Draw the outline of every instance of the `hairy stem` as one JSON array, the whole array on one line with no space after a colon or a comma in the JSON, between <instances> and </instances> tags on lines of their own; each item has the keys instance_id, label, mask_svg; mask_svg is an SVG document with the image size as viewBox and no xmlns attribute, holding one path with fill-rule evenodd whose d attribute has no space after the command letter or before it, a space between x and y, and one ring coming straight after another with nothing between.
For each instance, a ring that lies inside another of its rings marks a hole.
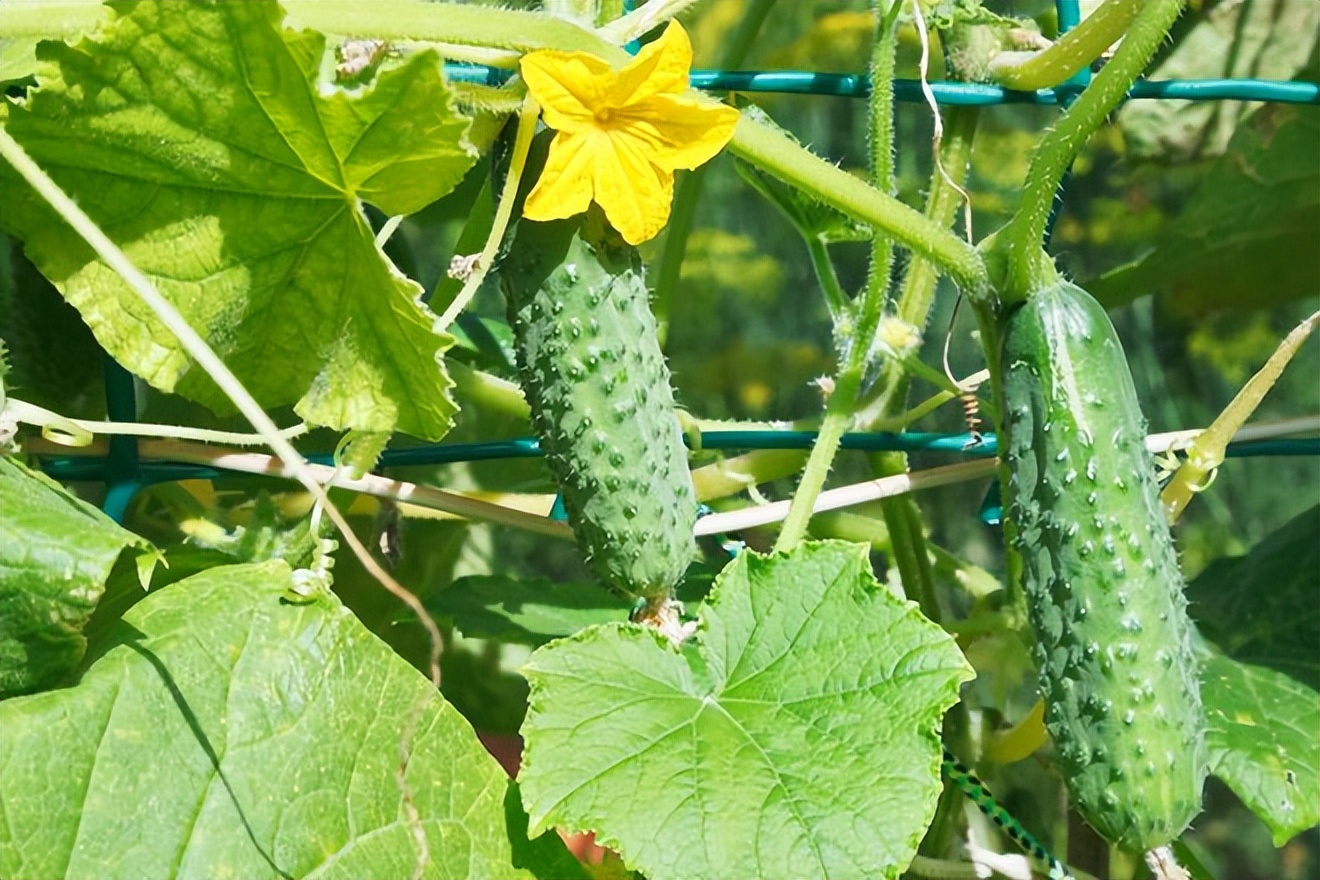
<instances>
[{"instance_id":1,"label":"hairy stem","mask_svg":"<svg viewBox=\"0 0 1320 880\"><path fill-rule=\"evenodd\" d=\"M1205 488L1211 475L1224 459L1228 444L1259 405L1303 343L1320 321L1320 311L1311 315L1289 334L1259 371L1253 375L1213 423L1193 441L1187 451L1187 460L1179 468L1160 495L1169 523L1175 522L1195 493Z\"/></svg>"},{"instance_id":2,"label":"hairy stem","mask_svg":"<svg viewBox=\"0 0 1320 880\"><path fill-rule=\"evenodd\" d=\"M1100 57L1122 35L1145 4L1145 0L1107 0L1099 8L1047 49L1031 53L1004 53L990 62L990 71L999 84L1009 89L1031 91L1053 87L1065 81Z\"/></svg>"},{"instance_id":3,"label":"hairy stem","mask_svg":"<svg viewBox=\"0 0 1320 880\"><path fill-rule=\"evenodd\" d=\"M614 64L625 64L629 57L625 51L597 34L565 20L539 13L444 2L423 2L419 0L380 0L367 4L354 0L286 0L284 7L298 23L325 32L388 40L442 43L497 49L520 53L541 49L591 52Z\"/></svg>"},{"instance_id":4,"label":"hairy stem","mask_svg":"<svg viewBox=\"0 0 1320 880\"><path fill-rule=\"evenodd\" d=\"M476 294L493 264L509 222L530 147L540 113L540 106L529 94L524 100L517 127L509 168L489 235L473 269L459 292L438 320L435 328L442 331L453 322Z\"/></svg>"},{"instance_id":5,"label":"hairy stem","mask_svg":"<svg viewBox=\"0 0 1320 880\"><path fill-rule=\"evenodd\" d=\"M1032 156L1019 208L995 245L1005 253L1006 274L997 292L1003 303L1020 302L1032 293L1042 275L1049 273L1048 259L1042 250L1045 230L1056 190L1071 163L1092 133L1099 129L1106 117L1124 98L1133 83L1146 67L1182 10L1186 0L1148 0L1134 21L1115 55L1052 129L1046 132Z\"/></svg>"},{"instance_id":6,"label":"hairy stem","mask_svg":"<svg viewBox=\"0 0 1320 880\"><path fill-rule=\"evenodd\" d=\"M789 511L775 545L775 551L790 551L805 535L814 507L837 452L840 440L851 425L855 414L857 397L872 354L876 334L882 314L893 257L893 241L878 228L872 238L871 265L867 284L858 300L848 311L848 319L844 327L835 326L835 335L844 347L844 362L828 400L823 421ZM880 192L887 192L893 188L893 96L894 60L897 44L897 2L887 14L881 16L871 63L872 87L869 109L873 183Z\"/></svg>"},{"instance_id":7,"label":"hairy stem","mask_svg":"<svg viewBox=\"0 0 1320 880\"><path fill-rule=\"evenodd\" d=\"M935 263L960 285L971 291L981 292L987 288L988 276L979 254L963 240L897 199L883 193L795 143L785 135L745 116L739 121L729 149L744 160L852 216L885 232L918 255Z\"/></svg>"}]
</instances>

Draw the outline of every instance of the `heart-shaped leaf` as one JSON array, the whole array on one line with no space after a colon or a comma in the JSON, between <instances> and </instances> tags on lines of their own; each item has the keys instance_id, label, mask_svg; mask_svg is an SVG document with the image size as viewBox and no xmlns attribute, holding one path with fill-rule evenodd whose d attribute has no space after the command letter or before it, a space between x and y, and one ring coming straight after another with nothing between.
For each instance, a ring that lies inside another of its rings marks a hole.
<instances>
[{"instance_id":1,"label":"heart-shaped leaf","mask_svg":"<svg viewBox=\"0 0 1320 880\"><path fill-rule=\"evenodd\" d=\"M746 551L724 570L701 613L696 645L677 650L652 631L636 625L598 626L535 651L524 670L532 687L521 784L534 831L553 825L597 833L597 838L650 878L896 876L910 861L933 813L940 786L939 720L972 672L949 635L875 583L865 546L825 541L766 558Z\"/></svg>"}]
</instances>

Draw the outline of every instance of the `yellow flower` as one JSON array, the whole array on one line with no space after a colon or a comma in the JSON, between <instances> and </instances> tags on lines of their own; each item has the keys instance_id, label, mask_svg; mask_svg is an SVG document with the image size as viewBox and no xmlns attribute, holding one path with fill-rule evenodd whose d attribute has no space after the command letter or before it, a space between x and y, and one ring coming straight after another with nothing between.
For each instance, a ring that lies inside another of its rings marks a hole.
<instances>
[{"instance_id":1,"label":"yellow flower","mask_svg":"<svg viewBox=\"0 0 1320 880\"><path fill-rule=\"evenodd\" d=\"M631 245L655 237L669 219L675 169L694 169L712 158L728 143L740 115L735 109L687 94L693 52L687 35L678 22L671 22L659 39L645 47L630 63L618 71L589 53L537 50L523 57L520 70L530 92L543 109L545 123L556 131L544 171L525 202L524 217L539 221L567 218L585 211L593 199L601 206L610 222Z\"/></svg>"}]
</instances>

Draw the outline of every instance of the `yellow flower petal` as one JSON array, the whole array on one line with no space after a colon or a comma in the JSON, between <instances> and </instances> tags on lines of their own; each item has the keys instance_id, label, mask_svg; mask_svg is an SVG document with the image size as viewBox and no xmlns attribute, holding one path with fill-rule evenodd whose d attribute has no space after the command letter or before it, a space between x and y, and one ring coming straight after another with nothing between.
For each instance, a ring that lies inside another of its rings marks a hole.
<instances>
[{"instance_id":1,"label":"yellow flower petal","mask_svg":"<svg viewBox=\"0 0 1320 880\"><path fill-rule=\"evenodd\" d=\"M721 151L731 138L740 116L735 108L682 95L656 94L617 112L618 126L617 136L629 137L647 143L647 155L651 162L669 171L696 168L708 161Z\"/></svg>"},{"instance_id":2,"label":"yellow flower petal","mask_svg":"<svg viewBox=\"0 0 1320 880\"><path fill-rule=\"evenodd\" d=\"M614 151L606 141L603 149L591 142L604 139L598 132L590 131L579 134L559 134L552 140L546 164L536 184L526 199L522 216L535 221L546 221L567 218L586 211L592 199L594 170L601 160L601 154L608 156Z\"/></svg>"},{"instance_id":3,"label":"yellow flower petal","mask_svg":"<svg viewBox=\"0 0 1320 880\"><path fill-rule=\"evenodd\" d=\"M618 72L597 57L581 52L536 51L525 56L520 67L531 94L543 107L545 123L556 130L546 168L527 200L524 215L536 221L563 218L583 212L594 198L627 242L637 244L655 236L668 221L676 168L695 168L715 156L729 141L739 118L737 110L687 94L692 53L690 42L682 26L672 21L660 38L642 50L635 59Z\"/></svg>"},{"instance_id":4,"label":"yellow flower petal","mask_svg":"<svg viewBox=\"0 0 1320 880\"><path fill-rule=\"evenodd\" d=\"M671 21L661 36L641 50L633 61L618 72L616 81L610 87L606 98L614 107L622 107L660 93L680 94L688 89L689 73L693 58L690 41L683 27L676 21Z\"/></svg>"},{"instance_id":5,"label":"yellow flower petal","mask_svg":"<svg viewBox=\"0 0 1320 880\"><path fill-rule=\"evenodd\" d=\"M594 110L604 105L606 94L614 78L614 70L604 61L588 53L539 50L527 54L521 60L520 71L530 93L542 107L546 125L558 131L575 131L593 123Z\"/></svg>"},{"instance_id":6,"label":"yellow flower petal","mask_svg":"<svg viewBox=\"0 0 1320 880\"><path fill-rule=\"evenodd\" d=\"M611 137L612 150L602 152L594 167L593 182L594 198L604 211L608 220L629 244L637 245L656 236L668 221L673 194L674 174L651 163L643 151L635 147L635 143Z\"/></svg>"}]
</instances>

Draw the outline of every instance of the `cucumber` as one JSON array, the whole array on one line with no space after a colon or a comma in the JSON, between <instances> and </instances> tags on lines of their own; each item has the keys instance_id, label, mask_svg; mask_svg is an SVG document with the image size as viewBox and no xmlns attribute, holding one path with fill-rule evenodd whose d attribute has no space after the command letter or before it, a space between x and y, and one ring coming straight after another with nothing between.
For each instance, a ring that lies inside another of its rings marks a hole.
<instances>
[{"instance_id":1,"label":"cucumber","mask_svg":"<svg viewBox=\"0 0 1320 880\"><path fill-rule=\"evenodd\" d=\"M500 273L517 350L520 377L547 462L557 480L574 536L598 578L626 594L656 605L668 599L697 550L693 534L697 508L685 447L676 417L668 369L660 349L641 264L635 249L624 244L595 211L587 219L536 223L522 219Z\"/></svg>"},{"instance_id":2,"label":"cucumber","mask_svg":"<svg viewBox=\"0 0 1320 880\"><path fill-rule=\"evenodd\" d=\"M1207 765L1198 672L1181 576L1145 440L1145 425L1121 344L1103 307L1081 288L1059 279L1008 312L1001 325L1002 415L1002 481L1012 545L1020 556L1046 711L1046 726L1055 744L1059 766L1078 812L1105 839L1125 849L1141 853L1176 839L1199 811Z\"/></svg>"}]
</instances>

